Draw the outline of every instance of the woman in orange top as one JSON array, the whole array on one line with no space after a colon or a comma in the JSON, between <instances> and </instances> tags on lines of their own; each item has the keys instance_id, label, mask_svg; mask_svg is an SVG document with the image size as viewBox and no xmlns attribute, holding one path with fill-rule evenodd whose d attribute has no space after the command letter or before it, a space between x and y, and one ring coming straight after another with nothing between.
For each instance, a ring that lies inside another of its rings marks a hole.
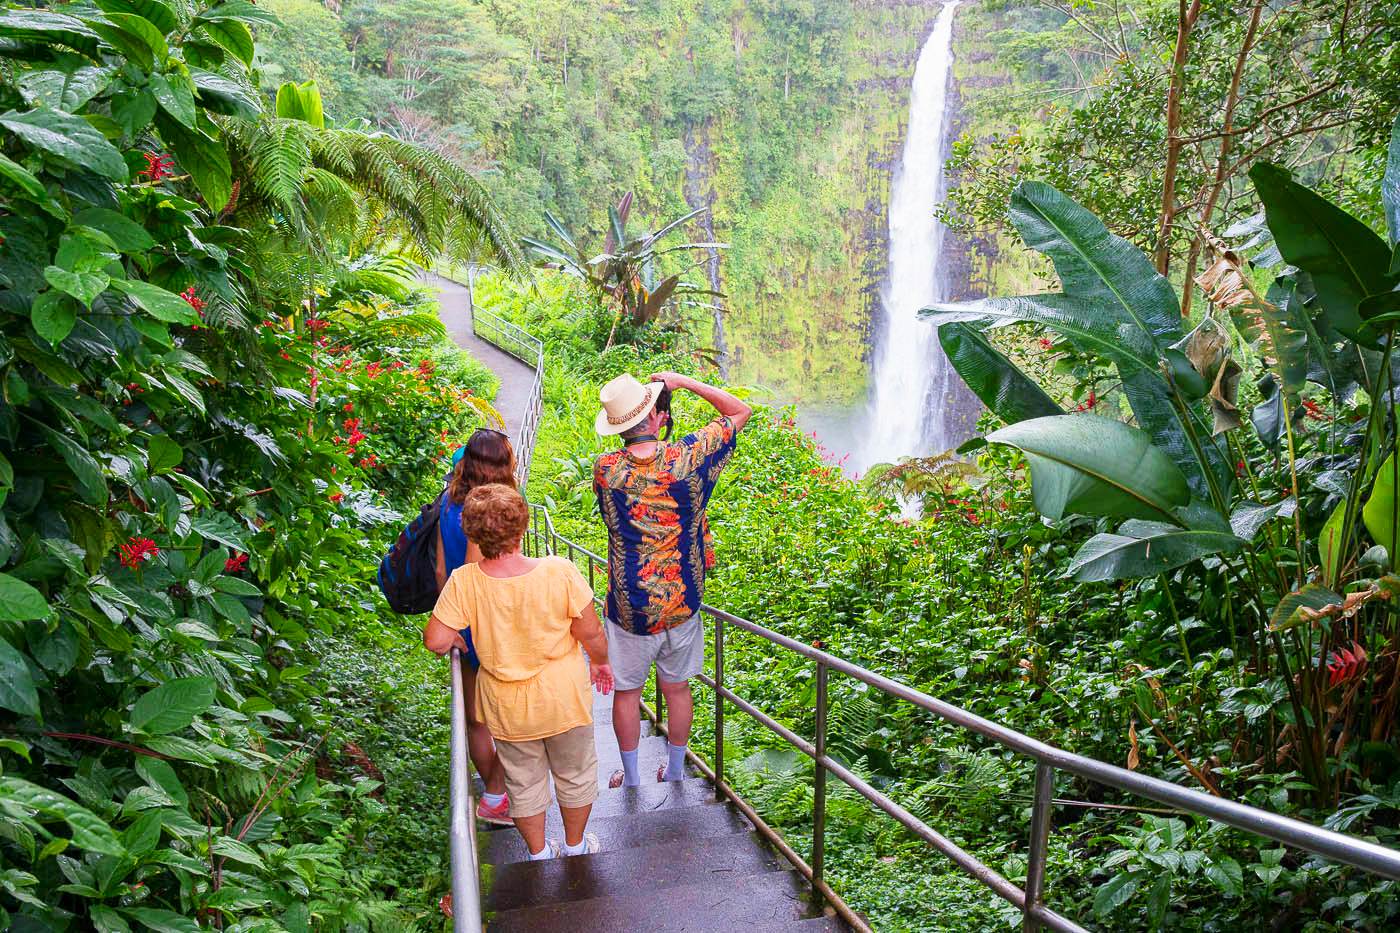
<instances>
[{"instance_id":1,"label":"woman in orange top","mask_svg":"<svg viewBox=\"0 0 1400 933\"><path fill-rule=\"evenodd\" d=\"M605 637L593 606L593 593L575 566L563 557L529 558L520 552L528 521L528 506L514 489L498 483L473 489L463 504L462 519L468 538L480 549L482 561L463 565L452 573L424 630L424 646L440 655L465 644L460 632L470 632L481 666L477 681L476 708L496 741L497 754L504 770L511 816L534 861L559 855L559 842L545 839L545 812L550 802L549 779L552 774L565 831L563 855L598 852L598 837L584 832L597 790L597 758L594 740L590 682L606 695L614 686Z\"/></svg>"}]
</instances>

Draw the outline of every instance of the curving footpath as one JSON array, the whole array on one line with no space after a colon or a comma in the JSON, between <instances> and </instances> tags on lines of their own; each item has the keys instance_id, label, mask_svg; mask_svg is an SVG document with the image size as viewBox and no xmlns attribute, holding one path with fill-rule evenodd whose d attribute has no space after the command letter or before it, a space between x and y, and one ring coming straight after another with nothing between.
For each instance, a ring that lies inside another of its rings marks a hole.
<instances>
[{"instance_id":1,"label":"curving footpath","mask_svg":"<svg viewBox=\"0 0 1400 933\"><path fill-rule=\"evenodd\" d=\"M467 286L432 272L424 272L422 279L435 291L440 307L440 317L453 341L496 374L501 383L494 404L505 421L507 435L517 439L527 411L535 374L532 367L476 335L473 326L470 293Z\"/></svg>"}]
</instances>

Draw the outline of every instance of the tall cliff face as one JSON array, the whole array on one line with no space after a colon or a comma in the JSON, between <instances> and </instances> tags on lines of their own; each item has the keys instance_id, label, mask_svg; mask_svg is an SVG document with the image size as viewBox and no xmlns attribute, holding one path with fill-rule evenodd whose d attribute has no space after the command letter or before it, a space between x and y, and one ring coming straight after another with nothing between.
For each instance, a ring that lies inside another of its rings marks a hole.
<instances>
[{"instance_id":1,"label":"tall cliff face","mask_svg":"<svg viewBox=\"0 0 1400 933\"><path fill-rule=\"evenodd\" d=\"M707 126L709 146L688 146L687 190L693 176L709 183L717 236L730 244L718 262L724 278L727 310L714 329L727 343L730 379L769 390L776 398L823 406L847 407L865 398L871 340L886 271L888 210L891 175L903 141L912 66L940 8L938 4L881 0L855 6L845 39L854 69L830 122L803 143L791 181L768 190L758 202L740 207L742 153L734 151L722 119ZM966 268L960 245L950 239L947 248L951 260Z\"/></svg>"}]
</instances>

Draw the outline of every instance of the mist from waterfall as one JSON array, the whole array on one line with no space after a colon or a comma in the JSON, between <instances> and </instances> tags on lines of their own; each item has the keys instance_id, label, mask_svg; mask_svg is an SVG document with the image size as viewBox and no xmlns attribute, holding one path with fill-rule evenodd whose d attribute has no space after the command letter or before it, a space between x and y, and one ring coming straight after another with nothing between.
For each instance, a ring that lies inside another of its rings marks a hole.
<instances>
[{"instance_id":1,"label":"mist from waterfall","mask_svg":"<svg viewBox=\"0 0 1400 933\"><path fill-rule=\"evenodd\" d=\"M946 296L947 288L939 266L944 227L933 212L945 193L944 168L947 147L946 102L952 62L952 29L955 12L962 0L949 0L938 13L932 30L919 55L912 81L908 127L900 162L893 176L889 212L889 263L881 300L882 319L872 366L866 430L852 454L852 467L861 472L878 463L944 450L963 439L949 434L946 415L955 395L966 393L938 343L935 328L919 320L917 311Z\"/></svg>"}]
</instances>

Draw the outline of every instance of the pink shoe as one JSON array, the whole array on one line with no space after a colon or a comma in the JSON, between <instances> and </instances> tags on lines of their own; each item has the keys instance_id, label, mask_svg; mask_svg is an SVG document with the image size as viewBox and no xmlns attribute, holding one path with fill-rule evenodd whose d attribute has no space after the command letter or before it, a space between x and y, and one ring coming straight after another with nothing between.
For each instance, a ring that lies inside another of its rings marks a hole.
<instances>
[{"instance_id":1,"label":"pink shoe","mask_svg":"<svg viewBox=\"0 0 1400 933\"><path fill-rule=\"evenodd\" d=\"M503 795L503 799L500 805L496 807L489 807L484 799L480 800L476 809L476 815L478 819L490 823L507 826L513 825L509 812L509 795Z\"/></svg>"}]
</instances>

